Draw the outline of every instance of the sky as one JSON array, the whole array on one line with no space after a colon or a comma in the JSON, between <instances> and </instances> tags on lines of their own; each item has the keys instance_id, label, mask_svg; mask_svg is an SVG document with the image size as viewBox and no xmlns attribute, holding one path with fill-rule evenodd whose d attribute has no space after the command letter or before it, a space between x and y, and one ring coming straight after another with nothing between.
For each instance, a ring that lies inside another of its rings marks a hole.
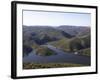
<instances>
[{"instance_id":1,"label":"sky","mask_svg":"<svg viewBox=\"0 0 100 80\"><path fill-rule=\"evenodd\" d=\"M28 11L24 10L23 13L23 25L32 26L41 25L39 26L45 25L52 26L56 27L62 25L67 25L82 26L90 26L91 22L91 15L88 13L78 13L64 12L53 12L39 11Z\"/></svg>"}]
</instances>

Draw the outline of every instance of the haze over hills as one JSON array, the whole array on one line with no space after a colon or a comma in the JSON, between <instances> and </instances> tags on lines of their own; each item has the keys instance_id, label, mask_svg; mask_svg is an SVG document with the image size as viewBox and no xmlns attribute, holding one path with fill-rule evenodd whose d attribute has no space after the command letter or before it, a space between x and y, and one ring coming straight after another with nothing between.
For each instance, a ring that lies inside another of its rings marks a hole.
<instances>
[{"instance_id":1,"label":"haze over hills","mask_svg":"<svg viewBox=\"0 0 100 80\"><path fill-rule=\"evenodd\" d=\"M90 33L90 26L71 26L71 25L60 25L60 26L46 26L46 25L43 25L43 26L38 26L37 24L36 26L23 26L25 28L25 27L27 28L30 27L29 30L30 31L30 29L34 29L35 32L39 32L39 30L37 30L37 28L41 29L43 31L44 30L45 31L45 30L51 30L52 31L53 29L57 31L63 31L66 32L67 34L70 34L70 36L76 36L76 35L80 35L81 36L81 35L89 34ZM33 27L35 27L33 28ZM27 29L26 29L27 30ZM52 29L52 30L51 29Z\"/></svg>"},{"instance_id":2,"label":"haze over hills","mask_svg":"<svg viewBox=\"0 0 100 80\"><path fill-rule=\"evenodd\" d=\"M90 27L88 26L71 26L67 25L64 25L60 26L57 28L68 33L71 35L75 36L78 35L76 36L86 35L90 33Z\"/></svg>"}]
</instances>

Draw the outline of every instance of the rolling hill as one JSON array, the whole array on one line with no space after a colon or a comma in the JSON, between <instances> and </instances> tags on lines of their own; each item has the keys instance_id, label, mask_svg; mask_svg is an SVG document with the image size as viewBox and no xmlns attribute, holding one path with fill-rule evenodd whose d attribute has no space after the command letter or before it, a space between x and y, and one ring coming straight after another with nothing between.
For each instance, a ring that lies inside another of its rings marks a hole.
<instances>
[{"instance_id":1,"label":"rolling hill","mask_svg":"<svg viewBox=\"0 0 100 80\"><path fill-rule=\"evenodd\" d=\"M69 52L67 51L72 52L79 51L79 52L84 54L86 51L87 56L89 51L90 54L89 49L90 51L90 28L88 27L78 26L74 26L62 25L57 27L47 26L27 26L23 25L23 52L28 54L29 53L33 50L37 50L37 54L42 55L46 54L47 52L52 53L50 52L55 53L53 52L46 47L40 46L42 45L49 44L55 46L55 47L60 49L66 52Z\"/></svg>"},{"instance_id":2,"label":"rolling hill","mask_svg":"<svg viewBox=\"0 0 100 80\"><path fill-rule=\"evenodd\" d=\"M60 26L57 28L73 36L81 36L85 35L90 34L90 27L88 26L73 26L64 25Z\"/></svg>"},{"instance_id":3,"label":"rolling hill","mask_svg":"<svg viewBox=\"0 0 100 80\"><path fill-rule=\"evenodd\" d=\"M74 37L75 38L67 39L67 38L63 38L64 39L58 40L58 41L50 42L50 43L47 43L54 46L57 48L66 52L79 52L83 54L87 54L87 55L90 54L89 50L90 51L90 35L82 36L82 37ZM89 51L88 51L89 53L86 52L86 51L88 49ZM85 52L86 52L86 53Z\"/></svg>"},{"instance_id":4,"label":"rolling hill","mask_svg":"<svg viewBox=\"0 0 100 80\"><path fill-rule=\"evenodd\" d=\"M38 44L43 44L47 42L54 41L67 37L65 38L69 38L73 37L69 34L63 31L52 27L46 26L23 26L23 39L24 41L28 41L32 42L32 41Z\"/></svg>"}]
</instances>

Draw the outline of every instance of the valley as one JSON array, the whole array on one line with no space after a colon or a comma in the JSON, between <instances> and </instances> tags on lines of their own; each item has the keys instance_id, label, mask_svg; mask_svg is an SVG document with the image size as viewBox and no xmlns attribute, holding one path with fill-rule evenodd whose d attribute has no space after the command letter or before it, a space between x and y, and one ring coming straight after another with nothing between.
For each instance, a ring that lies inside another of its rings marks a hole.
<instances>
[{"instance_id":1,"label":"valley","mask_svg":"<svg viewBox=\"0 0 100 80\"><path fill-rule=\"evenodd\" d=\"M84 26L75 26L63 25L55 27L49 26L27 26L23 25L23 69L36 69L44 67L45 68L65 67L74 67L85 66L89 66L91 65L90 61L91 53L91 42L90 27Z\"/></svg>"}]
</instances>

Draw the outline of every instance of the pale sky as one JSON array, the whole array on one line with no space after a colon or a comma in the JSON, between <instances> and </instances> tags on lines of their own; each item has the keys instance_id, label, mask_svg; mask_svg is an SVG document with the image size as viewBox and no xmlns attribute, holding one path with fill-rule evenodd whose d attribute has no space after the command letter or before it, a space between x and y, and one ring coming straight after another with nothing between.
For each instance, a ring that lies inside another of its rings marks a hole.
<instances>
[{"instance_id":1,"label":"pale sky","mask_svg":"<svg viewBox=\"0 0 100 80\"><path fill-rule=\"evenodd\" d=\"M32 26L38 25L43 26L41 25L55 26L55 27L58 26L63 25L67 25L82 26L90 26L91 22L91 15L88 13L71 13L65 12L67 13L61 12L48 12L44 11L46 12L42 11L23 11L23 25Z\"/></svg>"}]
</instances>

